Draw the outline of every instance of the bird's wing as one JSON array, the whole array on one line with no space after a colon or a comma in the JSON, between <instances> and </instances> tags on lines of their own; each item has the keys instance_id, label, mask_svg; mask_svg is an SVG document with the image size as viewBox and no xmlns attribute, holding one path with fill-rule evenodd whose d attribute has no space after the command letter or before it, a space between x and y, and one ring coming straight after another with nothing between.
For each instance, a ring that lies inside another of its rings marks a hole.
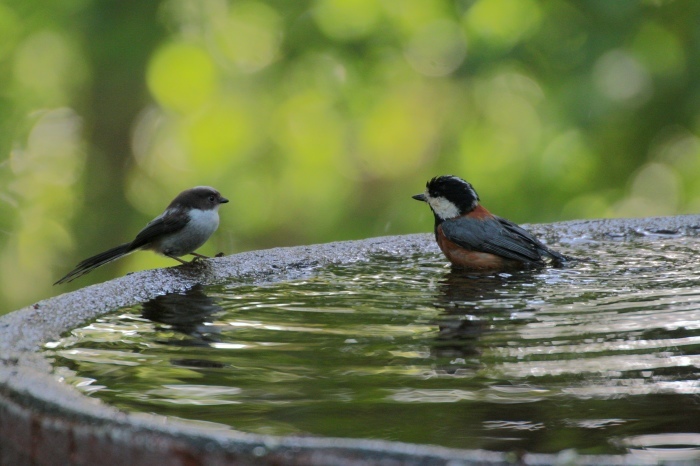
<instances>
[{"instance_id":1,"label":"bird's wing","mask_svg":"<svg viewBox=\"0 0 700 466\"><path fill-rule=\"evenodd\" d=\"M175 233L185 227L191 218L186 213L167 211L150 222L140 231L130 245L130 250L135 250L147 245L153 241L162 237L163 235Z\"/></svg>"},{"instance_id":2,"label":"bird's wing","mask_svg":"<svg viewBox=\"0 0 700 466\"><path fill-rule=\"evenodd\" d=\"M462 217L445 221L441 224L443 232L449 240L470 250L495 254L505 258L533 264L543 264L543 255L559 256L559 254L550 250L528 232L510 221L495 216L486 220Z\"/></svg>"},{"instance_id":3,"label":"bird's wing","mask_svg":"<svg viewBox=\"0 0 700 466\"><path fill-rule=\"evenodd\" d=\"M503 226L514 234L519 236L532 243L540 254L546 255L558 262L565 262L571 260L577 260L579 259L564 255L551 249L536 238L529 232L518 225L505 219L498 217L496 217Z\"/></svg>"}]
</instances>

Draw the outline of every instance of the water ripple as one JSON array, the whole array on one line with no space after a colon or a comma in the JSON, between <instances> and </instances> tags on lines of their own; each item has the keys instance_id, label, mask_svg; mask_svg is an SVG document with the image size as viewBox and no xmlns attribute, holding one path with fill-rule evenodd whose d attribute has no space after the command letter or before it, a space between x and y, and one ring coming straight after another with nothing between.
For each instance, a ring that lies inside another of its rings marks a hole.
<instances>
[{"instance_id":1,"label":"water ripple","mask_svg":"<svg viewBox=\"0 0 700 466\"><path fill-rule=\"evenodd\" d=\"M46 350L56 359L56 376L123 409L142 410L228 426L250 432L382 438L466 448L547 452L574 449L583 453L630 452L658 459L700 458L700 425L700 245L695 239L651 234L634 243L587 241L565 252L594 259L564 268L484 275L452 272L438 255L404 257L378 256L371 262L328 267L293 281L257 286L235 283L164 296L139 306L120 309L47 345Z\"/></svg>"}]
</instances>

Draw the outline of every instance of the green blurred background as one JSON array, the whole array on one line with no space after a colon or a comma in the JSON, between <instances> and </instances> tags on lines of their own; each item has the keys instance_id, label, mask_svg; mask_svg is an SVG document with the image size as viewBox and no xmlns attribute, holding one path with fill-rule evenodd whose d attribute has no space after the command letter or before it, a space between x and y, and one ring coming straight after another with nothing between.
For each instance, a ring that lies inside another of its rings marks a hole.
<instances>
[{"instance_id":1,"label":"green blurred background","mask_svg":"<svg viewBox=\"0 0 700 466\"><path fill-rule=\"evenodd\" d=\"M83 258L130 239L181 190L201 184L214 186L233 201L221 208L222 227L200 252L209 254L432 230L430 209L410 199L434 174L457 174L472 182L488 209L522 224L579 218L666 215L699 211L700 203L700 1L429 0L169 0L157 1L129 0L0 1L0 313L55 294L144 268L177 265L151 253L136 253L63 287L50 285Z\"/></svg>"}]
</instances>

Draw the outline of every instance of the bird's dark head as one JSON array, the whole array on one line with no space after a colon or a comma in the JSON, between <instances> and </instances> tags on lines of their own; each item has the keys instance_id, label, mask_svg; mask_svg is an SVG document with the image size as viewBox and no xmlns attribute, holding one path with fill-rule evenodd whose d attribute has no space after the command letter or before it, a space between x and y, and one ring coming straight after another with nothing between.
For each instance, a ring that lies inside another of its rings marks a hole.
<instances>
[{"instance_id":1,"label":"bird's dark head","mask_svg":"<svg viewBox=\"0 0 700 466\"><path fill-rule=\"evenodd\" d=\"M477 207L479 199L478 195L471 185L461 178L449 175L436 177L427 182L425 192L420 194L414 195L413 198L420 201L427 202L437 219L444 220L457 217L470 212Z\"/></svg>"},{"instance_id":2,"label":"bird's dark head","mask_svg":"<svg viewBox=\"0 0 700 466\"><path fill-rule=\"evenodd\" d=\"M167 208L190 208L202 210L218 210L220 205L230 201L225 198L214 188L206 186L199 186L181 192L171 203Z\"/></svg>"}]
</instances>

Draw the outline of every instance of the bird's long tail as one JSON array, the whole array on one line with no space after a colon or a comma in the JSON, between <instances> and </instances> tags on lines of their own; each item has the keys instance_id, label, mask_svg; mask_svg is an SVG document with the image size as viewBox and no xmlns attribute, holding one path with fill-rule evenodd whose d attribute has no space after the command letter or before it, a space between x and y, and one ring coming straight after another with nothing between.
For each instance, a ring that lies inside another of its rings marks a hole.
<instances>
[{"instance_id":1,"label":"bird's long tail","mask_svg":"<svg viewBox=\"0 0 700 466\"><path fill-rule=\"evenodd\" d=\"M91 257L88 258L79 263L72 271L53 284L55 285L69 282L83 275L88 273L94 269L119 258L133 251L131 248L131 243L125 243Z\"/></svg>"}]
</instances>

